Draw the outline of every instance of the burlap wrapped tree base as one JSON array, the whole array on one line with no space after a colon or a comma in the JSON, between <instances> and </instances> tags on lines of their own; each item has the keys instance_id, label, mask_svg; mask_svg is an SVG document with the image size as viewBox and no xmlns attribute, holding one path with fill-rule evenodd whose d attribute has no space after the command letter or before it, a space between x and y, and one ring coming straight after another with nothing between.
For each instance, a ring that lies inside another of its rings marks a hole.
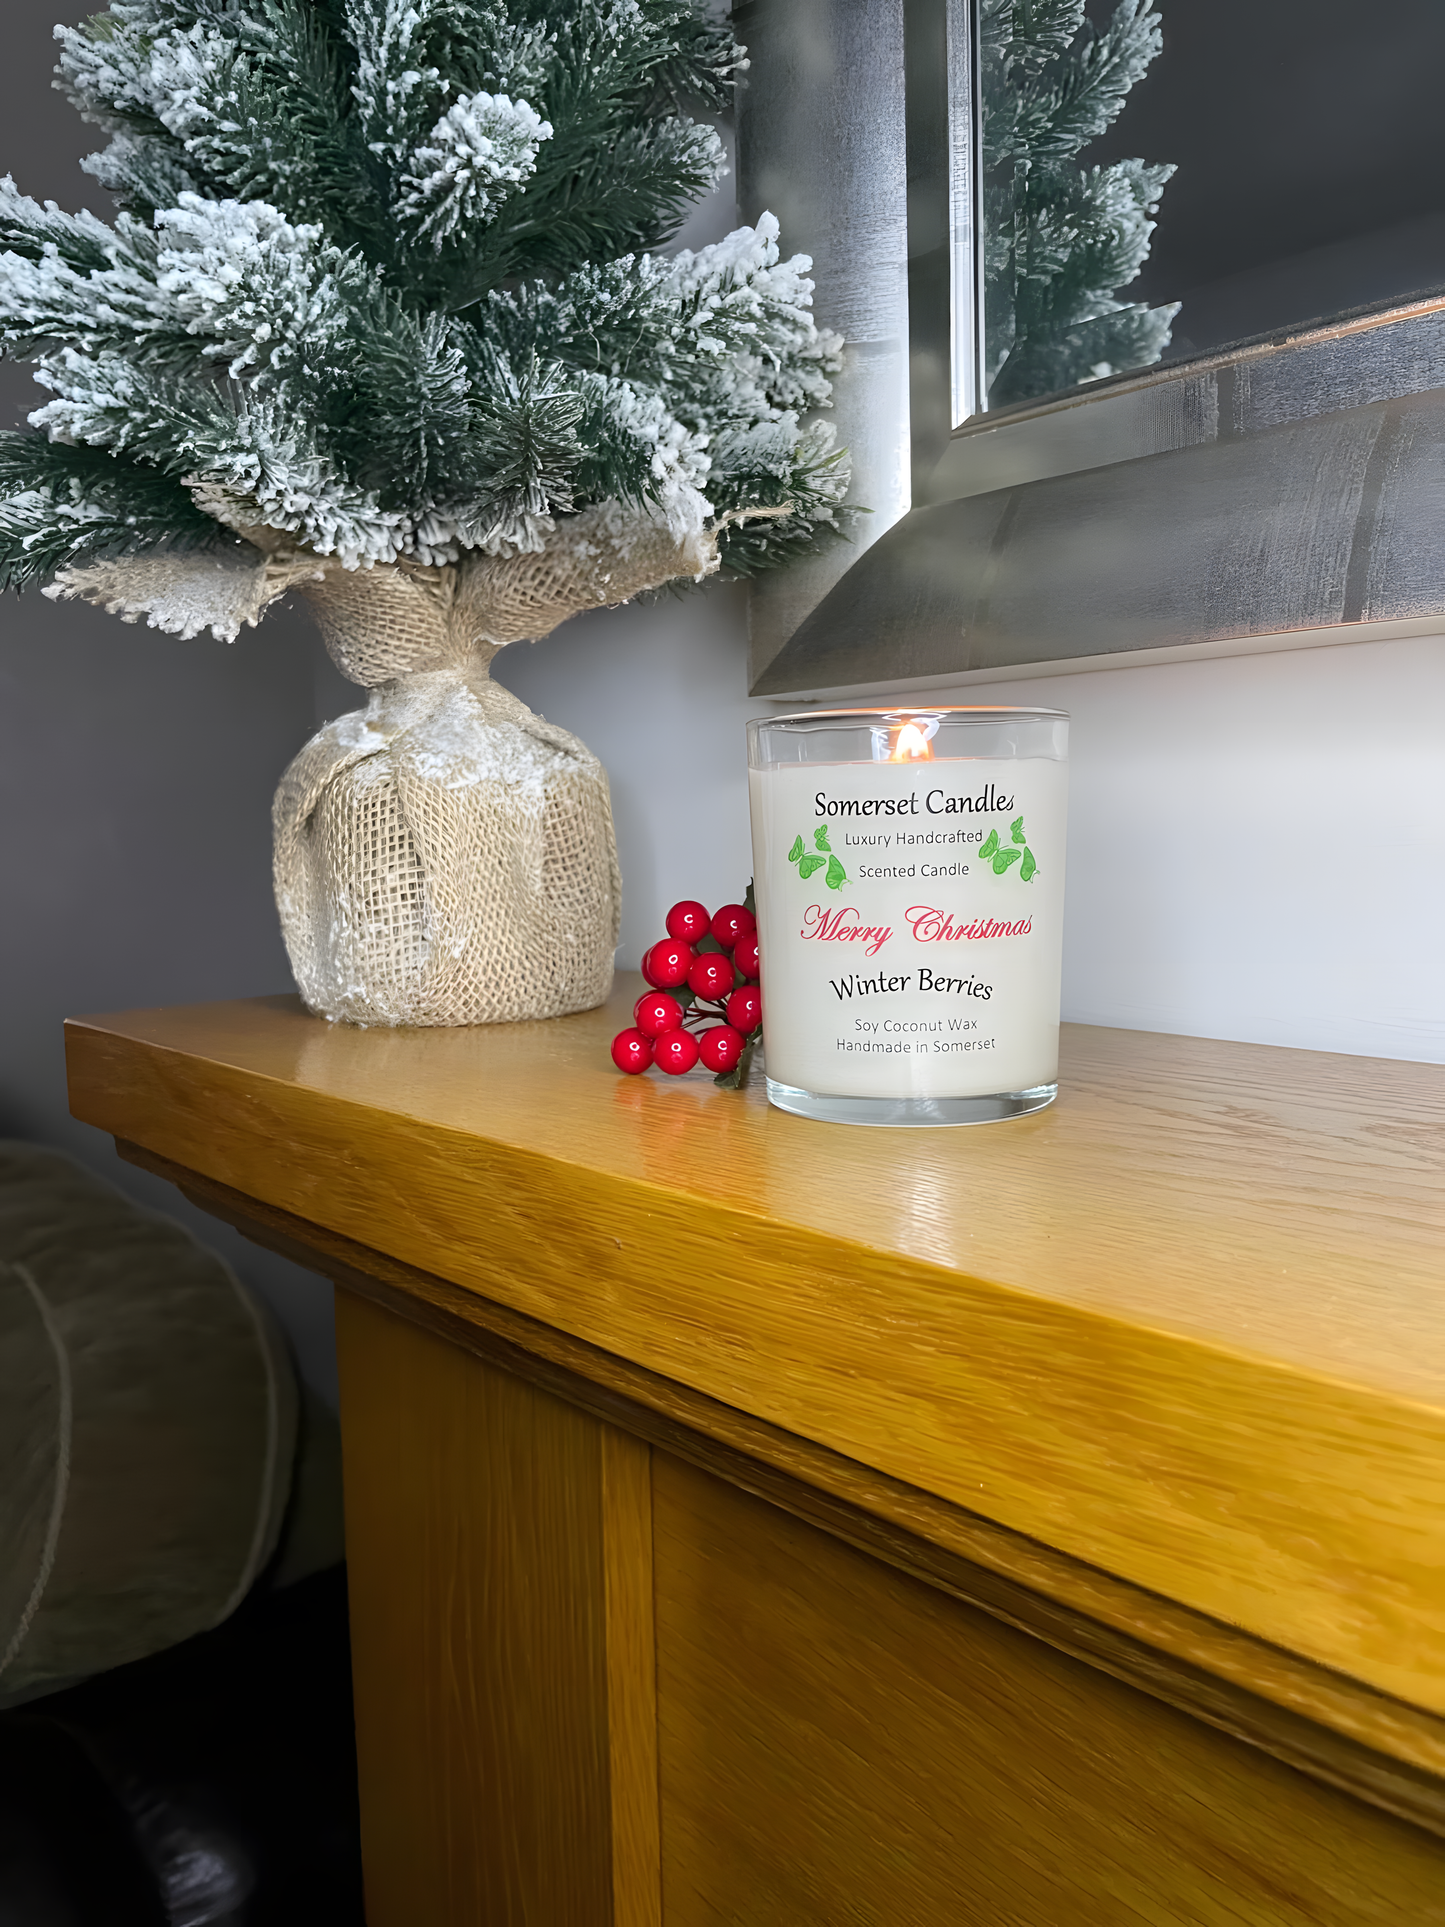
<instances>
[{"instance_id":1,"label":"burlap wrapped tree base","mask_svg":"<svg viewBox=\"0 0 1445 1927\"><path fill-rule=\"evenodd\" d=\"M606 774L578 739L536 716L489 677L498 609L455 571L396 568L332 574L303 586L334 660L349 678L372 686L368 708L332 723L308 744L283 776L274 807L276 897L297 985L311 1009L359 1024L464 1024L546 1017L593 1007L609 994L620 915L620 883Z\"/></svg>"},{"instance_id":2,"label":"burlap wrapped tree base","mask_svg":"<svg viewBox=\"0 0 1445 1927\"><path fill-rule=\"evenodd\" d=\"M367 709L328 725L297 757L282 780L274 807L276 896L288 950L301 994L313 1010L361 1024L465 1024L550 1016L593 1007L610 991L621 889L605 772L577 738L544 722L488 677L486 650L458 663L401 677L374 691Z\"/></svg>"}]
</instances>

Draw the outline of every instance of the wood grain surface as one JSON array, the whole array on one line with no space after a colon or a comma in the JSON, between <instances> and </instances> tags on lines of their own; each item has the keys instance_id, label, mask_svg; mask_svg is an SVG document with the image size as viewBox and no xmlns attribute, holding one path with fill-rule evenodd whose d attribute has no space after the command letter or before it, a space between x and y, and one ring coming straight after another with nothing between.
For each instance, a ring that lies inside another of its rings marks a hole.
<instances>
[{"instance_id":1,"label":"wood grain surface","mask_svg":"<svg viewBox=\"0 0 1445 1927\"><path fill-rule=\"evenodd\" d=\"M669 1927L1066 1927L1438 1927L1445 1919L1445 1844L1341 1796L887 1567L720 1481L659 1453L654 1465L664 1912Z\"/></svg>"},{"instance_id":2,"label":"wood grain surface","mask_svg":"<svg viewBox=\"0 0 1445 1927\"><path fill-rule=\"evenodd\" d=\"M604 1579L606 1631L613 1921L616 1927L661 1927L661 1905L653 1550L652 1451L641 1439L605 1424L600 1427Z\"/></svg>"},{"instance_id":3,"label":"wood grain surface","mask_svg":"<svg viewBox=\"0 0 1445 1927\"><path fill-rule=\"evenodd\" d=\"M255 1241L601 1419L612 1429L668 1450L899 1568L1328 1783L1445 1837L1445 1720L1127 1582L652 1373L486 1299L277 1211L120 1140L121 1156L178 1185L191 1200Z\"/></svg>"},{"instance_id":4,"label":"wood grain surface","mask_svg":"<svg viewBox=\"0 0 1445 1927\"><path fill-rule=\"evenodd\" d=\"M589 1416L358 1298L338 1295L347 1543L368 1927L478 1927L478 1923L567 1923L567 1927L659 1927L649 1450Z\"/></svg>"},{"instance_id":5,"label":"wood grain surface","mask_svg":"<svg viewBox=\"0 0 1445 1927\"><path fill-rule=\"evenodd\" d=\"M544 1024L442 1032L357 1032L311 1019L286 998L85 1021L68 1028L76 1115L244 1194L493 1301L882 1474L1426 1709L1445 1710L1445 1356L1441 1322L1443 1074L1428 1067L1122 1032L1066 1030L1062 1097L1050 1112L979 1131L852 1132L791 1118L702 1082L620 1079L604 1049L636 986L624 983L611 1009Z\"/></svg>"}]
</instances>

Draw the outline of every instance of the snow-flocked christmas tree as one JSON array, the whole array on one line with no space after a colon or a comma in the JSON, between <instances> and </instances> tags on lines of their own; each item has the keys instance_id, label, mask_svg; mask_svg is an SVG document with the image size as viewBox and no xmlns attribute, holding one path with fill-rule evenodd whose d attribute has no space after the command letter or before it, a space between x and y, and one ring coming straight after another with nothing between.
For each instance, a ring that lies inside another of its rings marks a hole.
<instances>
[{"instance_id":1,"label":"snow-flocked christmas tree","mask_svg":"<svg viewBox=\"0 0 1445 1927\"><path fill-rule=\"evenodd\" d=\"M53 394L25 432L0 437L0 585L49 579L183 631L206 619L206 595L148 595L146 571L87 566L153 549L209 551L229 562L281 547L346 568L537 555L564 538L579 512L606 523L615 561L633 531L674 537L677 567L614 571L614 588L717 566L751 570L803 549L832 527L847 474L814 410L826 404L838 343L813 326L806 258L781 262L771 216L714 246L663 258L654 251L723 172L721 140L701 113L726 105L742 50L699 0L120 0L81 27L58 29L60 86L111 139L85 166L124 209L112 225L0 188L0 336ZM256 597L233 596L209 616L222 635L257 614Z\"/></svg>"},{"instance_id":2,"label":"snow-flocked christmas tree","mask_svg":"<svg viewBox=\"0 0 1445 1927\"><path fill-rule=\"evenodd\" d=\"M1078 382L1152 364L1166 348L1178 303L1153 308L1117 299L1146 259L1160 197L1175 168L1132 159L1083 168L1075 157L1115 121L1129 93L1162 48L1162 21L1146 0L1120 0L1107 25L1097 31L1086 18L1085 0L981 0L980 17L985 273L985 372L990 404L996 406L1067 388Z\"/></svg>"}]
</instances>

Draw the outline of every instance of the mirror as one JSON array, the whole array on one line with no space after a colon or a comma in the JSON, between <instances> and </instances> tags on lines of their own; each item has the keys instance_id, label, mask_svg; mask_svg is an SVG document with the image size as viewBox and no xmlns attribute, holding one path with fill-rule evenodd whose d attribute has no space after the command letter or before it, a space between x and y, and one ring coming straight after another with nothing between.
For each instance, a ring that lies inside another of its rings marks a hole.
<instances>
[{"instance_id":1,"label":"mirror","mask_svg":"<svg viewBox=\"0 0 1445 1927\"><path fill-rule=\"evenodd\" d=\"M1445 173L1437 154L1435 95L1445 63L1445 8L1436 0L1311 0L1124 0L1110 7L1095 0L978 0L975 22L979 86L982 407L995 410L1157 364L1186 362L1225 345L1445 286Z\"/></svg>"},{"instance_id":2,"label":"mirror","mask_svg":"<svg viewBox=\"0 0 1445 1927\"><path fill-rule=\"evenodd\" d=\"M788 698L914 688L1153 654L1158 660L1445 628L1445 169L1433 160L1433 94L1445 55L1443 0L981 0L747 0L734 14L754 56L739 110L739 178L744 218L772 204L791 244L814 255L818 315L849 342L836 397L840 434L855 453L856 540L753 591L751 689Z\"/></svg>"}]
</instances>

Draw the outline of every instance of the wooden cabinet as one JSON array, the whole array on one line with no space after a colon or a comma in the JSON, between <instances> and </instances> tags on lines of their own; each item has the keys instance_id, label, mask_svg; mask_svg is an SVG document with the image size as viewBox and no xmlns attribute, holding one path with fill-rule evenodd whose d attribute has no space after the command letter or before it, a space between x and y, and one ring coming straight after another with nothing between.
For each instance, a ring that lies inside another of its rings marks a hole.
<instances>
[{"instance_id":1,"label":"wooden cabinet","mask_svg":"<svg viewBox=\"0 0 1445 1927\"><path fill-rule=\"evenodd\" d=\"M369 1921L385 1922L654 1922L657 1918L658 1822L650 1448L630 1435L360 1298L341 1297L337 1331L343 1380L348 1544Z\"/></svg>"},{"instance_id":2,"label":"wooden cabinet","mask_svg":"<svg viewBox=\"0 0 1445 1927\"><path fill-rule=\"evenodd\" d=\"M1227 1736L673 1458L654 1459L664 1918L680 1927L744 1921L768 1927L833 1927L834 1922L1059 1923L1088 1927L1147 1921L1310 1927L1424 1920L1445 1906L1439 1845Z\"/></svg>"},{"instance_id":3,"label":"wooden cabinet","mask_svg":"<svg viewBox=\"0 0 1445 1927\"><path fill-rule=\"evenodd\" d=\"M1070 1033L1057 1108L980 1132L844 1131L769 1112L757 1094L617 1077L604 1048L634 987L611 1010L551 1023L459 1032L347 1032L278 999L76 1022L69 1031L74 1109L209 1208L336 1279L359 1744L370 1927L1176 1927L1445 1923L1445 1270L1440 1178L1445 1076L1428 1068L1098 1030Z\"/></svg>"}]
</instances>

